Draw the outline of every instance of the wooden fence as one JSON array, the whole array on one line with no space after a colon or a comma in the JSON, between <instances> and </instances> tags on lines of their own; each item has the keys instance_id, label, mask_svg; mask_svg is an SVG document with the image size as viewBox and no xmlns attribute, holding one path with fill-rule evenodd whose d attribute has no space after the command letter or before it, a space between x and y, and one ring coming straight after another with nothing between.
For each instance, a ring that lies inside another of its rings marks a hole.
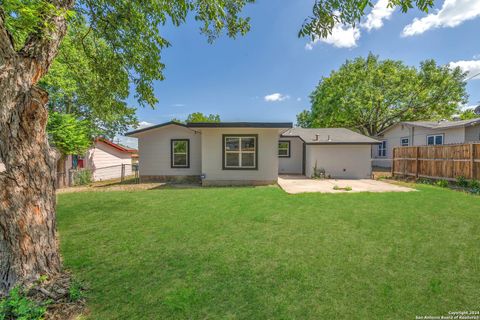
<instances>
[{"instance_id":1,"label":"wooden fence","mask_svg":"<svg viewBox=\"0 0 480 320\"><path fill-rule=\"evenodd\" d=\"M393 149L392 176L410 176L418 178L424 178L454 180L458 177L462 176L468 179L476 179L480 180L480 143L472 143L470 144L447 145L433 146L425 146L397 147Z\"/></svg>"}]
</instances>

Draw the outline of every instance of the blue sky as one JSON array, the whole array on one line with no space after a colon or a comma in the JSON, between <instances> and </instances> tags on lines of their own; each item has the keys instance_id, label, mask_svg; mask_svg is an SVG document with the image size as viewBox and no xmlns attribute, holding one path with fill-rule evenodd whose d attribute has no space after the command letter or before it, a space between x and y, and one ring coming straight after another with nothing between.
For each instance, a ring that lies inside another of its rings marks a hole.
<instances>
[{"instance_id":1,"label":"blue sky","mask_svg":"<svg viewBox=\"0 0 480 320\"><path fill-rule=\"evenodd\" d=\"M433 58L439 63L457 65L472 75L480 72L480 43L478 35L480 28L480 0L458 0L436 1L436 8L428 14L414 10L406 14L386 8L386 0L380 0L356 29L338 25L331 38L311 43L307 38L298 38L297 33L303 21L311 12L313 1L260 0L246 8L244 15L251 17L251 31L245 36L234 39L223 36L210 45L199 32L199 25L192 19L178 28L166 27L160 31L173 45L163 51L162 62L166 65L164 81L155 83L155 93L159 100L156 109L137 107L137 116L143 126L165 122L174 118L185 119L188 114L196 111L219 114L223 121L288 121L295 122L296 114L310 106L308 97L322 76L327 76L348 59L373 53L384 59L399 59L410 65L418 66L422 60ZM480 100L480 76L468 82L469 105L479 104ZM134 146L136 141L122 139L122 142ZM132 98L128 103L137 106Z\"/></svg>"}]
</instances>

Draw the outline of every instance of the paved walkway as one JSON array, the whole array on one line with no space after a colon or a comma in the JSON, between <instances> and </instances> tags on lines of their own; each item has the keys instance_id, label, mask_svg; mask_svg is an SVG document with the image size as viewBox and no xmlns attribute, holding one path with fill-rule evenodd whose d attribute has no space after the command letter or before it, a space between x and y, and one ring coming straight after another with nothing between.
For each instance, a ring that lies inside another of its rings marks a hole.
<instances>
[{"instance_id":1,"label":"paved walkway","mask_svg":"<svg viewBox=\"0 0 480 320\"><path fill-rule=\"evenodd\" d=\"M324 180L309 179L303 176L280 176L278 179L278 183L285 192L292 194L304 193L308 192L331 193L365 192L403 192L416 191L414 189L376 180L368 179L341 179L337 180L333 179L322 179ZM336 190L335 186L342 188L350 187L352 191L340 190Z\"/></svg>"}]
</instances>

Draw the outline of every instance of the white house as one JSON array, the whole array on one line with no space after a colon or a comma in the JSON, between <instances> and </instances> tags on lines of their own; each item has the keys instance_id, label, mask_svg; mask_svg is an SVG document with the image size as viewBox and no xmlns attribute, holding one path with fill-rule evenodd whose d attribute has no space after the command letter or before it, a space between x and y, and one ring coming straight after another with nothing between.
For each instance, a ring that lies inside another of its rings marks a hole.
<instances>
[{"instance_id":1,"label":"white house","mask_svg":"<svg viewBox=\"0 0 480 320\"><path fill-rule=\"evenodd\" d=\"M372 148L373 166L391 168L394 147L405 146L439 145L448 144L456 144L480 141L480 118L476 119L455 121L435 121L431 122L427 121L403 122L399 123L388 128L375 138L382 143Z\"/></svg>"},{"instance_id":2,"label":"white house","mask_svg":"<svg viewBox=\"0 0 480 320\"><path fill-rule=\"evenodd\" d=\"M336 178L368 178L371 174L371 145L379 142L346 129L308 129L292 128L292 123L225 122L221 123L189 123L185 125L174 122L169 122L131 132L126 135L138 138L140 162L140 177L142 181L158 180L163 181L202 181L203 186L218 185L259 185L276 183L279 174L303 174L311 177L314 167L325 169L326 174Z\"/></svg>"}]
</instances>

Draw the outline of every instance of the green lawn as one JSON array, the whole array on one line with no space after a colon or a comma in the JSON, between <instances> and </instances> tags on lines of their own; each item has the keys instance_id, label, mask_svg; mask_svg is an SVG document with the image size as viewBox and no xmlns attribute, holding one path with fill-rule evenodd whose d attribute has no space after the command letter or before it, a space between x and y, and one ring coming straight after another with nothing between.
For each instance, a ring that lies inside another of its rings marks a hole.
<instances>
[{"instance_id":1,"label":"green lawn","mask_svg":"<svg viewBox=\"0 0 480 320\"><path fill-rule=\"evenodd\" d=\"M174 189L128 192L98 192L63 194L59 196L58 222L65 265L89 286L88 301L91 319L414 319L416 315L438 315L458 310L479 310L480 284L480 197L428 186L419 186L420 192L371 194L312 194L290 195L275 187L251 188L220 188Z\"/></svg>"}]
</instances>

